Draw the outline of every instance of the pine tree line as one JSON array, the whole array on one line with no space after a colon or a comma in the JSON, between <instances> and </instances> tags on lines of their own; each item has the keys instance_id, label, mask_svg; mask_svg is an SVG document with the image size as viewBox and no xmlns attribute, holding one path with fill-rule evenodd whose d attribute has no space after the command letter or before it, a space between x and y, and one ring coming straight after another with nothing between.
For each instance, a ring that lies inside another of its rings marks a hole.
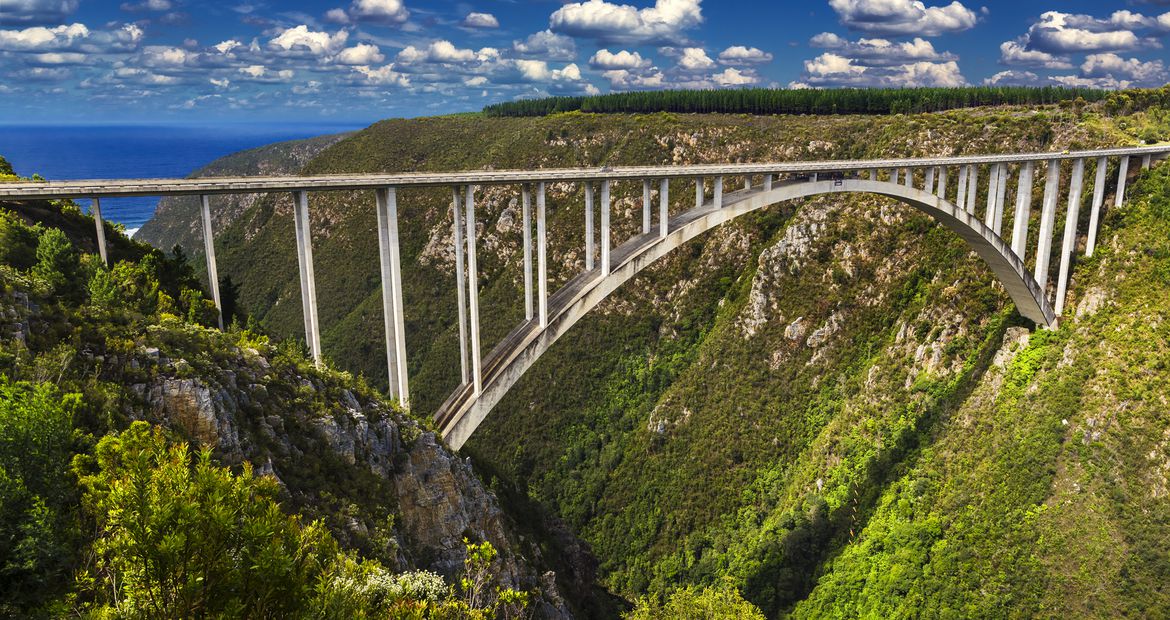
<instances>
[{"instance_id":1,"label":"pine tree line","mask_svg":"<svg viewBox=\"0 0 1170 620\"><path fill-rule=\"evenodd\" d=\"M601 113L652 113L657 112L763 114L885 114L931 112L960 108L994 105L1043 105L1078 99L1097 102L1109 94L1098 89L1055 87L983 87L884 89L849 88L833 89L761 89L649 91L614 93L596 96L570 96L508 102L486 106L483 111L487 116L537 116L574 111Z\"/></svg>"}]
</instances>

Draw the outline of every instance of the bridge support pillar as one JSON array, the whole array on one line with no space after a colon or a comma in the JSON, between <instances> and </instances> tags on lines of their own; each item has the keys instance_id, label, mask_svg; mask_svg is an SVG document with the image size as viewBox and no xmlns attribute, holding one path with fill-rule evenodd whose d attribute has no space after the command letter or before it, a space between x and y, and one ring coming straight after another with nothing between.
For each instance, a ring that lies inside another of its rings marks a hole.
<instances>
[{"instance_id":1,"label":"bridge support pillar","mask_svg":"<svg viewBox=\"0 0 1170 620\"><path fill-rule=\"evenodd\" d=\"M695 204L696 208L701 208L704 203L705 194L704 185L704 179L701 177L695 177Z\"/></svg>"},{"instance_id":2,"label":"bridge support pillar","mask_svg":"<svg viewBox=\"0 0 1170 620\"><path fill-rule=\"evenodd\" d=\"M1087 235L1086 249L1085 253L1087 257L1092 257L1095 247L1099 221L1099 216L1104 198L1107 169L1107 157L1100 157L1097 161L1093 196L1092 200L1089 227Z\"/></svg>"},{"instance_id":3,"label":"bridge support pillar","mask_svg":"<svg viewBox=\"0 0 1170 620\"><path fill-rule=\"evenodd\" d=\"M1003 226L1007 187L1010 176L1010 169L1006 163L1000 163L999 166L996 200L995 205L995 215L993 227L996 235L1001 235Z\"/></svg>"},{"instance_id":4,"label":"bridge support pillar","mask_svg":"<svg viewBox=\"0 0 1170 620\"><path fill-rule=\"evenodd\" d=\"M322 357L318 322L310 227L308 211L308 196L306 191L295 191L293 195L293 209L303 310L306 333L306 338L315 362L319 367L322 363Z\"/></svg>"},{"instance_id":5,"label":"bridge support pillar","mask_svg":"<svg viewBox=\"0 0 1170 620\"><path fill-rule=\"evenodd\" d=\"M766 174L763 181L764 191L771 191L773 184L773 174Z\"/></svg>"},{"instance_id":6,"label":"bridge support pillar","mask_svg":"<svg viewBox=\"0 0 1170 620\"><path fill-rule=\"evenodd\" d=\"M529 184L524 184L521 189L522 207L522 218L523 230L522 234L523 252L524 285L525 303L525 319L530 322L534 316L533 291L533 279L532 232L532 210L530 188ZM587 254L587 269L591 269L591 261ZM587 218L589 212L587 208Z\"/></svg>"},{"instance_id":7,"label":"bridge support pillar","mask_svg":"<svg viewBox=\"0 0 1170 620\"><path fill-rule=\"evenodd\" d=\"M978 189L979 169L977 165L969 165L967 200L966 209L967 213L974 215L976 211L976 205Z\"/></svg>"},{"instance_id":8,"label":"bridge support pillar","mask_svg":"<svg viewBox=\"0 0 1170 620\"><path fill-rule=\"evenodd\" d=\"M960 166L959 169L957 191L955 204L958 209L965 210L966 204L966 197L968 184L969 166Z\"/></svg>"},{"instance_id":9,"label":"bridge support pillar","mask_svg":"<svg viewBox=\"0 0 1170 620\"><path fill-rule=\"evenodd\" d=\"M1147 154L1142 157L1142 170L1149 170L1151 167L1152 159L1151 155Z\"/></svg>"},{"instance_id":10,"label":"bridge support pillar","mask_svg":"<svg viewBox=\"0 0 1170 620\"><path fill-rule=\"evenodd\" d=\"M723 207L723 176L718 176L714 178L713 199L713 205L715 209L719 209Z\"/></svg>"},{"instance_id":11,"label":"bridge support pillar","mask_svg":"<svg viewBox=\"0 0 1170 620\"><path fill-rule=\"evenodd\" d=\"M547 230L546 195L546 182L538 182L537 187L537 244L538 250L537 254L538 264L538 302L539 322L541 329L548 326L548 303Z\"/></svg>"},{"instance_id":12,"label":"bridge support pillar","mask_svg":"<svg viewBox=\"0 0 1170 620\"><path fill-rule=\"evenodd\" d=\"M934 193L935 189L934 188L936 172L936 167L931 167L926 169L925 174L925 185L924 190L928 193Z\"/></svg>"},{"instance_id":13,"label":"bridge support pillar","mask_svg":"<svg viewBox=\"0 0 1170 620\"><path fill-rule=\"evenodd\" d=\"M896 168L892 168L890 171L890 175L889 182L896 185L900 183L900 169Z\"/></svg>"},{"instance_id":14,"label":"bridge support pillar","mask_svg":"<svg viewBox=\"0 0 1170 620\"><path fill-rule=\"evenodd\" d=\"M405 341L404 310L402 292L396 187L375 190L382 283L383 307L390 392L404 408L409 408L409 397Z\"/></svg>"},{"instance_id":15,"label":"bridge support pillar","mask_svg":"<svg viewBox=\"0 0 1170 620\"><path fill-rule=\"evenodd\" d=\"M914 169L910 168L906 168L902 170L904 174L903 182L906 187L913 187L914 175Z\"/></svg>"},{"instance_id":16,"label":"bridge support pillar","mask_svg":"<svg viewBox=\"0 0 1170 620\"><path fill-rule=\"evenodd\" d=\"M200 198L201 208L201 220L205 251L205 257L209 286L218 314L218 324L220 329L224 329L224 320L217 271L213 233L209 204L209 197L201 194Z\"/></svg>"},{"instance_id":17,"label":"bridge support pillar","mask_svg":"<svg viewBox=\"0 0 1170 620\"><path fill-rule=\"evenodd\" d=\"M878 180L878 170L876 169L870 169L869 172L869 180L875 182Z\"/></svg>"},{"instance_id":18,"label":"bridge support pillar","mask_svg":"<svg viewBox=\"0 0 1170 620\"><path fill-rule=\"evenodd\" d=\"M611 181L607 179L602 181L601 190L601 271L602 275L608 275L610 272L610 245L611 241L610 234L611 187ZM701 185L698 186L701 190Z\"/></svg>"},{"instance_id":19,"label":"bridge support pillar","mask_svg":"<svg viewBox=\"0 0 1170 620\"><path fill-rule=\"evenodd\" d=\"M594 268L595 256L594 207L594 186L592 181L586 181L584 186L585 200L585 270L590 271Z\"/></svg>"},{"instance_id":20,"label":"bridge support pillar","mask_svg":"<svg viewBox=\"0 0 1170 620\"><path fill-rule=\"evenodd\" d=\"M1082 196L1083 184L1084 158L1079 158L1074 161L1072 170L1061 253L1061 260L1059 268L1056 297L1054 311L1057 316L1062 315L1067 291L1067 286L1075 247L1080 204Z\"/></svg>"},{"instance_id":21,"label":"bridge support pillar","mask_svg":"<svg viewBox=\"0 0 1170 620\"><path fill-rule=\"evenodd\" d=\"M665 238L669 231L669 179L664 178L660 180L659 197L659 221L660 237Z\"/></svg>"},{"instance_id":22,"label":"bridge support pillar","mask_svg":"<svg viewBox=\"0 0 1170 620\"><path fill-rule=\"evenodd\" d=\"M750 190L752 186L751 179L751 175L745 175L744 178L744 190Z\"/></svg>"},{"instance_id":23,"label":"bridge support pillar","mask_svg":"<svg viewBox=\"0 0 1170 620\"><path fill-rule=\"evenodd\" d=\"M986 198L986 206L984 220L985 225L994 230L995 213L996 203L1000 180L1000 167L996 164L991 164L989 167L988 190Z\"/></svg>"},{"instance_id":24,"label":"bridge support pillar","mask_svg":"<svg viewBox=\"0 0 1170 620\"><path fill-rule=\"evenodd\" d=\"M96 227L96 239L100 257L103 264L108 267L109 265L109 260L104 228L104 222L101 213L100 200L97 196L92 199L91 213Z\"/></svg>"},{"instance_id":25,"label":"bridge support pillar","mask_svg":"<svg viewBox=\"0 0 1170 620\"><path fill-rule=\"evenodd\" d=\"M470 370L468 350L467 325L467 303L466 299L467 291L465 271L465 262L463 239L463 218L461 206L461 191L459 187L455 187L452 192L453 198L452 206L453 214L453 241L455 252L455 270L457 291L458 321L461 370L461 384L466 386L470 381Z\"/></svg>"},{"instance_id":26,"label":"bridge support pillar","mask_svg":"<svg viewBox=\"0 0 1170 620\"><path fill-rule=\"evenodd\" d=\"M1012 250L1023 263L1025 259L1033 188L1034 164L1029 161L1022 165L1019 175L1015 211L1013 219Z\"/></svg>"},{"instance_id":27,"label":"bridge support pillar","mask_svg":"<svg viewBox=\"0 0 1170 620\"><path fill-rule=\"evenodd\" d=\"M1115 198L1115 206L1119 207L1123 204L1125 193L1130 157L1127 155L1122 155L1119 160L1119 169L1117 186Z\"/></svg>"},{"instance_id":28,"label":"bridge support pillar","mask_svg":"<svg viewBox=\"0 0 1170 620\"><path fill-rule=\"evenodd\" d=\"M1054 222L1059 190L1060 166L1059 160L1049 160L1048 164L1038 240L1037 253L1035 262L1034 277L1043 292L1046 286L1048 278Z\"/></svg>"},{"instance_id":29,"label":"bridge support pillar","mask_svg":"<svg viewBox=\"0 0 1170 620\"><path fill-rule=\"evenodd\" d=\"M937 178L937 188L936 195L944 200L946 200L948 175L948 170L946 166L941 166L938 171Z\"/></svg>"},{"instance_id":30,"label":"bridge support pillar","mask_svg":"<svg viewBox=\"0 0 1170 620\"><path fill-rule=\"evenodd\" d=\"M476 228L474 194L475 190L475 185L467 185L466 190L465 208L466 212L466 221L468 284L468 300L470 335L470 350L472 374L474 393L477 397L482 393L482 361L481 352L478 289L477 260L476 253ZM538 237L540 223L538 204Z\"/></svg>"},{"instance_id":31,"label":"bridge support pillar","mask_svg":"<svg viewBox=\"0 0 1170 620\"><path fill-rule=\"evenodd\" d=\"M642 230L643 234L648 234L651 230L651 179L643 179L643 202L642 225Z\"/></svg>"}]
</instances>

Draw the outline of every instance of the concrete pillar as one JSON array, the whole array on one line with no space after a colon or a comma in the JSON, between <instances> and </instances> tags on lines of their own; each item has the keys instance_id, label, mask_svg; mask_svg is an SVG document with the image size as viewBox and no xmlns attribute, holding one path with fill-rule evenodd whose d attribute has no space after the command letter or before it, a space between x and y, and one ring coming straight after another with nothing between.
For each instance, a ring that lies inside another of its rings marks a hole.
<instances>
[{"instance_id":1,"label":"concrete pillar","mask_svg":"<svg viewBox=\"0 0 1170 620\"><path fill-rule=\"evenodd\" d=\"M664 238L667 236L669 229L669 181L666 177L660 180L659 199L659 222L660 236Z\"/></svg>"},{"instance_id":2,"label":"concrete pillar","mask_svg":"<svg viewBox=\"0 0 1170 620\"><path fill-rule=\"evenodd\" d=\"M475 204L474 200L475 186L469 184L466 188L465 208L466 212L465 222L467 243L468 291L468 303L470 334L470 355L474 393L477 398L482 392L482 359L481 352L477 269ZM541 222L538 214L538 228Z\"/></svg>"},{"instance_id":3,"label":"concrete pillar","mask_svg":"<svg viewBox=\"0 0 1170 620\"><path fill-rule=\"evenodd\" d=\"M405 341L404 310L402 294L396 187L375 190L382 286L383 308L390 395L396 398L404 408L409 408L409 396Z\"/></svg>"},{"instance_id":4,"label":"concrete pillar","mask_svg":"<svg viewBox=\"0 0 1170 620\"><path fill-rule=\"evenodd\" d=\"M456 186L453 190L453 240L455 251L455 268L457 291L458 321L461 369L461 386L470 383L470 369L468 349L467 326L467 304L466 300L467 290L465 272L466 263L464 254L463 235L464 226L461 205L461 189Z\"/></svg>"},{"instance_id":5,"label":"concrete pillar","mask_svg":"<svg viewBox=\"0 0 1170 620\"><path fill-rule=\"evenodd\" d=\"M1096 167L1096 171L1089 226L1087 237L1086 256L1091 257L1094 252L1099 221L1100 210L1103 204L1107 169L1107 157L1101 157L1097 159Z\"/></svg>"},{"instance_id":6,"label":"concrete pillar","mask_svg":"<svg viewBox=\"0 0 1170 620\"><path fill-rule=\"evenodd\" d=\"M900 169L896 168L890 169L890 177L889 182L893 184L899 184L900 174Z\"/></svg>"},{"instance_id":7,"label":"concrete pillar","mask_svg":"<svg viewBox=\"0 0 1170 620\"><path fill-rule=\"evenodd\" d=\"M592 181L586 181L585 186L585 270L590 270L594 269L595 251L594 210L594 186Z\"/></svg>"},{"instance_id":8,"label":"concrete pillar","mask_svg":"<svg viewBox=\"0 0 1170 620\"><path fill-rule=\"evenodd\" d=\"M218 324L220 329L224 329L224 320L221 301L215 253L213 232L209 204L209 199L207 195L200 196L202 229L205 248L205 256L209 285L213 300L218 312Z\"/></svg>"},{"instance_id":9,"label":"concrete pillar","mask_svg":"<svg viewBox=\"0 0 1170 620\"><path fill-rule=\"evenodd\" d=\"M946 200L948 175L948 169L945 165L939 168L937 176L937 188L936 195L944 200Z\"/></svg>"},{"instance_id":10,"label":"concrete pillar","mask_svg":"<svg viewBox=\"0 0 1170 620\"><path fill-rule=\"evenodd\" d=\"M1147 154L1142 157L1142 170L1149 170L1151 167L1152 158L1150 154Z\"/></svg>"},{"instance_id":11,"label":"concrete pillar","mask_svg":"<svg viewBox=\"0 0 1170 620\"><path fill-rule=\"evenodd\" d=\"M976 209L976 204L979 173L979 167L976 165L971 165L968 175L968 186L966 212L974 216Z\"/></svg>"},{"instance_id":12,"label":"concrete pillar","mask_svg":"<svg viewBox=\"0 0 1170 620\"><path fill-rule=\"evenodd\" d=\"M997 235L1002 235L1006 196L1008 182L1010 178L1010 169L1006 163L998 164L999 168L996 199L995 206L995 217L993 225L993 229Z\"/></svg>"},{"instance_id":13,"label":"concrete pillar","mask_svg":"<svg viewBox=\"0 0 1170 620\"><path fill-rule=\"evenodd\" d=\"M751 188L751 175L745 175L744 180L744 190L750 190Z\"/></svg>"},{"instance_id":14,"label":"concrete pillar","mask_svg":"<svg viewBox=\"0 0 1170 620\"><path fill-rule=\"evenodd\" d=\"M1115 198L1115 206L1119 207L1123 204L1127 180L1130 156L1124 155L1119 158L1119 170L1117 186Z\"/></svg>"},{"instance_id":15,"label":"concrete pillar","mask_svg":"<svg viewBox=\"0 0 1170 620\"><path fill-rule=\"evenodd\" d=\"M521 190L522 201L523 245L524 289L525 299L525 319L531 321L534 316L533 289L532 223L532 210L530 188L529 184L523 184ZM591 268L591 260L587 254L587 269ZM592 227L587 225L587 229Z\"/></svg>"},{"instance_id":16,"label":"concrete pillar","mask_svg":"<svg viewBox=\"0 0 1170 620\"><path fill-rule=\"evenodd\" d=\"M714 178L713 199L713 205L715 209L719 209L723 207L723 176L718 176Z\"/></svg>"},{"instance_id":17,"label":"concrete pillar","mask_svg":"<svg viewBox=\"0 0 1170 620\"><path fill-rule=\"evenodd\" d=\"M994 229L995 211L995 204L998 193L1000 169L996 163L989 166L988 189L986 199L986 203L984 220L984 224L990 228Z\"/></svg>"},{"instance_id":18,"label":"concrete pillar","mask_svg":"<svg viewBox=\"0 0 1170 620\"><path fill-rule=\"evenodd\" d=\"M601 271L602 275L608 275L610 272L610 233L611 183L609 179L602 180L601 195Z\"/></svg>"},{"instance_id":19,"label":"concrete pillar","mask_svg":"<svg viewBox=\"0 0 1170 620\"><path fill-rule=\"evenodd\" d=\"M969 166L960 166L959 171L957 192L955 204L959 210L965 210L967 189L968 183Z\"/></svg>"},{"instance_id":20,"label":"concrete pillar","mask_svg":"<svg viewBox=\"0 0 1170 620\"><path fill-rule=\"evenodd\" d=\"M872 181L878 181L878 170L876 169L870 169L869 172L869 180Z\"/></svg>"},{"instance_id":21,"label":"concrete pillar","mask_svg":"<svg viewBox=\"0 0 1170 620\"><path fill-rule=\"evenodd\" d=\"M903 170L904 174L903 182L906 187L913 187L914 175L914 169L910 168L906 168Z\"/></svg>"},{"instance_id":22,"label":"concrete pillar","mask_svg":"<svg viewBox=\"0 0 1170 620\"><path fill-rule=\"evenodd\" d=\"M1050 160L1048 164L1039 233L1034 273L1034 277L1043 291L1047 283L1054 223L1059 191L1060 165L1060 160Z\"/></svg>"},{"instance_id":23,"label":"concrete pillar","mask_svg":"<svg viewBox=\"0 0 1170 620\"><path fill-rule=\"evenodd\" d=\"M642 230L643 234L648 234L651 229L651 179L643 179L643 201Z\"/></svg>"},{"instance_id":24,"label":"concrete pillar","mask_svg":"<svg viewBox=\"0 0 1170 620\"><path fill-rule=\"evenodd\" d=\"M545 182L537 182L537 235L538 257L538 300L539 322L541 329L548 326L548 291L547 238L546 187Z\"/></svg>"},{"instance_id":25,"label":"concrete pillar","mask_svg":"<svg viewBox=\"0 0 1170 620\"><path fill-rule=\"evenodd\" d=\"M766 174L763 181L764 191L771 191L773 184L773 174Z\"/></svg>"},{"instance_id":26,"label":"concrete pillar","mask_svg":"<svg viewBox=\"0 0 1170 620\"><path fill-rule=\"evenodd\" d=\"M93 197L92 202L91 213L94 219L96 228L96 236L99 253L102 263L108 267L109 261L103 219L101 214L100 201L99 197Z\"/></svg>"},{"instance_id":27,"label":"concrete pillar","mask_svg":"<svg viewBox=\"0 0 1170 620\"><path fill-rule=\"evenodd\" d=\"M1025 259L1033 186L1034 164L1029 161L1023 163L1019 174L1015 212L1013 220L1012 250L1023 263Z\"/></svg>"},{"instance_id":28,"label":"concrete pillar","mask_svg":"<svg viewBox=\"0 0 1170 620\"><path fill-rule=\"evenodd\" d=\"M1074 160L1070 185L1063 238L1055 304L1055 312L1057 316L1061 316L1064 306L1068 281L1075 248L1079 211L1083 187L1084 158Z\"/></svg>"},{"instance_id":29,"label":"concrete pillar","mask_svg":"<svg viewBox=\"0 0 1170 620\"><path fill-rule=\"evenodd\" d=\"M701 177L695 177L695 204L696 208L701 208L704 203L705 194L704 185L704 179Z\"/></svg>"},{"instance_id":30,"label":"concrete pillar","mask_svg":"<svg viewBox=\"0 0 1170 620\"><path fill-rule=\"evenodd\" d=\"M934 184L935 180L936 168L931 167L926 169L925 174L925 185L924 190L928 193L934 193Z\"/></svg>"},{"instance_id":31,"label":"concrete pillar","mask_svg":"<svg viewBox=\"0 0 1170 620\"><path fill-rule=\"evenodd\" d=\"M814 172L810 175L810 181L816 183L819 179L819 174L820 173Z\"/></svg>"},{"instance_id":32,"label":"concrete pillar","mask_svg":"<svg viewBox=\"0 0 1170 620\"><path fill-rule=\"evenodd\" d=\"M297 246L304 320L306 331L306 338L315 362L319 367L322 363L322 357L319 330L317 319L317 308L310 227L309 222L307 192L297 190L293 195L294 222Z\"/></svg>"}]
</instances>

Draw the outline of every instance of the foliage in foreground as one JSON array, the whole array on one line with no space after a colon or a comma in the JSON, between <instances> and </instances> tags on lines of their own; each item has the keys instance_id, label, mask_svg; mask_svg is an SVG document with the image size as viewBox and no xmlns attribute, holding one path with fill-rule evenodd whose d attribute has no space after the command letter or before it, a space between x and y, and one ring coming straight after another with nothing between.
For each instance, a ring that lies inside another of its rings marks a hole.
<instances>
[{"instance_id":1,"label":"foliage in foreground","mask_svg":"<svg viewBox=\"0 0 1170 620\"><path fill-rule=\"evenodd\" d=\"M764 614L749 602L743 599L739 591L727 581L717 586L704 588L688 586L675 591L664 602L648 596L640 598L635 609L624 616L625 620L764 620Z\"/></svg>"}]
</instances>

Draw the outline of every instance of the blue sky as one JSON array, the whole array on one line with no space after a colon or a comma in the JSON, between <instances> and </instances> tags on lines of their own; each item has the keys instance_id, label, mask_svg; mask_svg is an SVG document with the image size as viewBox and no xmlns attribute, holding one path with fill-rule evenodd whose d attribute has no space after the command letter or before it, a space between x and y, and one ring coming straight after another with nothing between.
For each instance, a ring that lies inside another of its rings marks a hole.
<instances>
[{"instance_id":1,"label":"blue sky","mask_svg":"<svg viewBox=\"0 0 1170 620\"><path fill-rule=\"evenodd\" d=\"M1065 84L1115 88L1162 85L1168 81L1166 43L1170 41L1170 0L926 2L907 0L827 0L750 2L730 0L588 0L577 2L514 0L0 0L0 122L203 121L207 120L348 122L475 110L489 103L536 96L670 88L917 86L976 84Z\"/></svg>"}]
</instances>

